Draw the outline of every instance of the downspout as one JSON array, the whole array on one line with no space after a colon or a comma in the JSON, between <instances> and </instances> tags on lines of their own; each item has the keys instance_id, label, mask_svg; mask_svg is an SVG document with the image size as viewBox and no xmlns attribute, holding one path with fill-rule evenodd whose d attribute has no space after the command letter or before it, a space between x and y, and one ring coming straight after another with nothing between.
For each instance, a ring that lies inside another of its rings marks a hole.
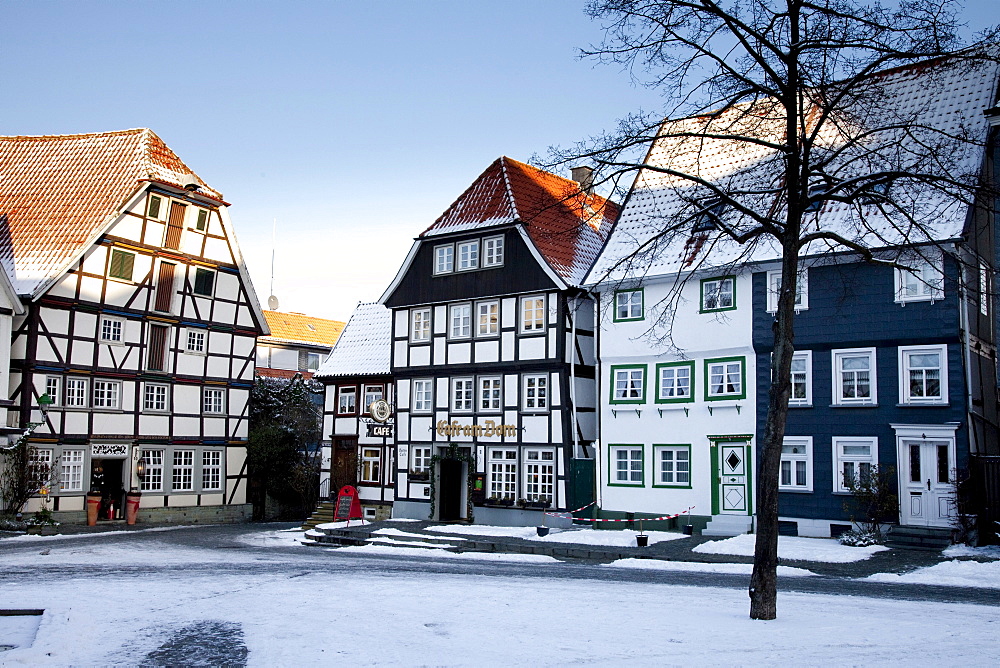
<instances>
[{"instance_id":1,"label":"downspout","mask_svg":"<svg viewBox=\"0 0 1000 668\"><path fill-rule=\"evenodd\" d=\"M579 312L579 298L574 295L571 313L571 328L570 357L570 396L572 407L572 411L571 415L572 419L573 439L573 458L575 459L579 450L579 426L577 420L577 408L575 386L576 386L575 369L575 358L577 349L576 328L576 323Z\"/></svg>"},{"instance_id":2,"label":"downspout","mask_svg":"<svg viewBox=\"0 0 1000 668\"><path fill-rule=\"evenodd\" d=\"M595 470L595 512L603 507L601 477L600 473L601 457L600 451L602 418L601 401L602 394L600 385L602 376L601 369L601 347L600 343L601 327L601 292L590 291L594 298L594 316L593 320L595 368L595 435L594 448Z\"/></svg>"}]
</instances>

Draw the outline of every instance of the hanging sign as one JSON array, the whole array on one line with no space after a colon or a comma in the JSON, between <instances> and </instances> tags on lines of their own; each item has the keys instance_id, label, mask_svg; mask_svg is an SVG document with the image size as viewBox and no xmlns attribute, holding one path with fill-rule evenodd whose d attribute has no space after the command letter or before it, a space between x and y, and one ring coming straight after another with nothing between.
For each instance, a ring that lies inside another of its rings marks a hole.
<instances>
[{"instance_id":1,"label":"hanging sign","mask_svg":"<svg viewBox=\"0 0 1000 668\"><path fill-rule=\"evenodd\" d=\"M129 446L125 444L92 444L92 457L99 458L127 458Z\"/></svg>"},{"instance_id":2,"label":"hanging sign","mask_svg":"<svg viewBox=\"0 0 1000 668\"><path fill-rule=\"evenodd\" d=\"M391 406L386 400L381 399L371 402L369 408L369 412L373 420L379 423L383 423L387 422L391 415Z\"/></svg>"},{"instance_id":3,"label":"hanging sign","mask_svg":"<svg viewBox=\"0 0 1000 668\"><path fill-rule=\"evenodd\" d=\"M393 433L393 425L391 424L367 423L367 437L392 437Z\"/></svg>"},{"instance_id":4,"label":"hanging sign","mask_svg":"<svg viewBox=\"0 0 1000 668\"><path fill-rule=\"evenodd\" d=\"M335 511L334 520L341 520L362 519L363 517L357 490L354 486L346 485L339 490Z\"/></svg>"}]
</instances>

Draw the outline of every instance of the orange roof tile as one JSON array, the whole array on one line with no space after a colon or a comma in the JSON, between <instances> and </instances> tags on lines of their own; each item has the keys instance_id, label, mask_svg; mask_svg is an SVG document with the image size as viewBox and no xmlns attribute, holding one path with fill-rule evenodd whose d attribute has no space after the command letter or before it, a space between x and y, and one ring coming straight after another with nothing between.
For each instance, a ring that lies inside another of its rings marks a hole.
<instances>
[{"instance_id":1,"label":"orange roof tile","mask_svg":"<svg viewBox=\"0 0 1000 668\"><path fill-rule=\"evenodd\" d=\"M301 371L258 367L254 370L257 376L289 380L293 378L297 375L301 375L305 380L309 380L313 378L314 373L309 371Z\"/></svg>"},{"instance_id":2,"label":"orange roof tile","mask_svg":"<svg viewBox=\"0 0 1000 668\"><path fill-rule=\"evenodd\" d=\"M270 329L270 335L261 339L277 340L294 343L305 343L323 345L332 348L339 338L345 326L346 322L318 318L296 313L264 310L263 313Z\"/></svg>"}]
</instances>

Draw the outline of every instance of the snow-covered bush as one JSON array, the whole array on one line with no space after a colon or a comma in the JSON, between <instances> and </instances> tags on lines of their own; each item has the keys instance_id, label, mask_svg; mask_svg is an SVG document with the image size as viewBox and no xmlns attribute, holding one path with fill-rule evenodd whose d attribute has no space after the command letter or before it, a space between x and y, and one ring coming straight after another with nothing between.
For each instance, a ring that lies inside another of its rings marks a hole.
<instances>
[{"instance_id":1,"label":"snow-covered bush","mask_svg":"<svg viewBox=\"0 0 1000 668\"><path fill-rule=\"evenodd\" d=\"M865 547L882 544L883 540L881 532L857 528L844 532L839 538L840 543L848 546Z\"/></svg>"}]
</instances>

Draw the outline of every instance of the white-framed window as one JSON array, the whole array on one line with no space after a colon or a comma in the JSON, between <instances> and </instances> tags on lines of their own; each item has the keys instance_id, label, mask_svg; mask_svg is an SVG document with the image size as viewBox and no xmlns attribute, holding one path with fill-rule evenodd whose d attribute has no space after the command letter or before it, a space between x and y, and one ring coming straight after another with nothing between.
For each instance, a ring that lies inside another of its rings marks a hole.
<instances>
[{"instance_id":1,"label":"white-framed window","mask_svg":"<svg viewBox=\"0 0 1000 668\"><path fill-rule=\"evenodd\" d=\"M642 320L644 317L644 293L642 289L637 289L633 290L622 290L615 292L614 296L615 300L615 309L613 321L617 322Z\"/></svg>"},{"instance_id":2,"label":"white-framed window","mask_svg":"<svg viewBox=\"0 0 1000 668\"><path fill-rule=\"evenodd\" d=\"M194 488L194 450L183 449L174 451L172 465L172 491L192 491Z\"/></svg>"},{"instance_id":3,"label":"white-framed window","mask_svg":"<svg viewBox=\"0 0 1000 668\"><path fill-rule=\"evenodd\" d=\"M525 473L525 499L529 501L552 501L554 496L555 478L555 461L554 450L527 449L525 453L524 469Z\"/></svg>"},{"instance_id":4,"label":"white-framed window","mask_svg":"<svg viewBox=\"0 0 1000 668\"><path fill-rule=\"evenodd\" d=\"M502 266L504 262L504 236L500 236L483 238L483 267L493 267Z\"/></svg>"},{"instance_id":5,"label":"white-framed window","mask_svg":"<svg viewBox=\"0 0 1000 668\"><path fill-rule=\"evenodd\" d=\"M206 450L202 452L202 491L218 490L222 489L222 452L218 450Z\"/></svg>"},{"instance_id":6,"label":"white-framed window","mask_svg":"<svg viewBox=\"0 0 1000 668\"><path fill-rule=\"evenodd\" d=\"M942 262L940 258L935 261L925 258L919 257L909 259L901 258L900 263L909 266L910 270L896 268L895 273L895 302L902 303L921 301L936 301L944 298L944 280Z\"/></svg>"},{"instance_id":7,"label":"white-framed window","mask_svg":"<svg viewBox=\"0 0 1000 668\"><path fill-rule=\"evenodd\" d=\"M834 476L834 492L850 492L848 481L854 480L861 481L867 478L870 474L877 461L877 447L878 439L873 437L832 437L835 467Z\"/></svg>"},{"instance_id":8,"label":"white-framed window","mask_svg":"<svg viewBox=\"0 0 1000 668\"><path fill-rule=\"evenodd\" d=\"M203 412L206 414L223 414L225 411L225 390L220 388L204 388L203 393Z\"/></svg>"},{"instance_id":9,"label":"white-framed window","mask_svg":"<svg viewBox=\"0 0 1000 668\"><path fill-rule=\"evenodd\" d=\"M644 449L642 445L611 445L609 449L610 465L610 476L609 485L615 485L644 486Z\"/></svg>"},{"instance_id":10,"label":"white-framed window","mask_svg":"<svg viewBox=\"0 0 1000 668\"><path fill-rule=\"evenodd\" d=\"M981 315L985 316L989 315L990 276L990 271L988 266L984 261L980 261L979 266L979 302Z\"/></svg>"},{"instance_id":11,"label":"white-framed window","mask_svg":"<svg viewBox=\"0 0 1000 668\"><path fill-rule=\"evenodd\" d=\"M418 379L413 381L412 400L412 412L430 412L433 407L433 381L428 379Z\"/></svg>"},{"instance_id":12,"label":"white-framed window","mask_svg":"<svg viewBox=\"0 0 1000 668\"><path fill-rule=\"evenodd\" d=\"M429 473L430 469L430 462L432 455L432 448L428 446L415 446L411 448L411 462L410 473L418 475L425 475Z\"/></svg>"},{"instance_id":13,"label":"white-framed window","mask_svg":"<svg viewBox=\"0 0 1000 668\"><path fill-rule=\"evenodd\" d=\"M735 308L735 277L718 277L720 278L705 279L701 281L701 312L730 310Z\"/></svg>"},{"instance_id":14,"label":"white-framed window","mask_svg":"<svg viewBox=\"0 0 1000 668\"><path fill-rule=\"evenodd\" d=\"M60 491L83 491L83 479L84 449L63 449L60 461Z\"/></svg>"},{"instance_id":15,"label":"white-framed window","mask_svg":"<svg viewBox=\"0 0 1000 668\"><path fill-rule=\"evenodd\" d=\"M705 390L706 394L706 400L735 399L741 399L745 397L744 358L722 358L705 360L707 381Z\"/></svg>"},{"instance_id":16,"label":"white-framed window","mask_svg":"<svg viewBox=\"0 0 1000 668\"><path fill-rule=\"evenodd\" d=\"M338 414L352 414L356 412L356 406L357 388L353 386L347 387L338 387Z\"/></svg>"},{"instance_id":17,"label":"white-framed window","mask_svg":"<svg viewBox=\"0 0 1000 668\"><path fill-rule=\"evenodd\" d=\"M497 336L499 332L499 301L495 301L480 302L476 303L477 324L476 337L490 337Z\"/></svg>"},{"instance_id":18,"label":"white-framed window","mask_svg":"<svg viewBox=\"0 0 1000 668\"><path fill-rule=\"evenodd\" d=\"M767 312L772 313L776 312L782 277L781 270L767 271L767 283L768 287L767 296ZM800 268L798 271L795 300L794 304L796 312L808 309L808 272L807 268Z\"/></svg>"},{"instance_id":19,"label":"white-framed window","mask_svg":"<svg viewBox=\"0 0 1000 668\"><path fill-rule=\"evenodd\" d=\"M66 387L65 406L70 407L87 407L88 385L87 379L79 378L67 377L66 382Z\"/></svg>"},{"instance_id":20,"label":"white-framed window","mask_svg":"<svg viewBox=\"0 0 1000 668\"><path fill-rule=\"evenodd\" d=\"M694 361L683 361L681 362L662 363L657 365L657 396L656 401L662 403L673 403L690 402L694 400L693 392L694 388Z\"/></svg>"},{"instance_id":21,"label":"white-framed window","mask_svg":"<svg viewBox=\"0 0 1000 668\"><path fill-rule=\"evenodd\" d=\"M369 412L371 404L375 401L383 399L384 393L384 389L383 385L364 385L364 397L363 412Z\"/></svg>"},{"instance_id":22,"label":"white-framed window","mask_svg":"<svg viewBox=\"0 0 1000 668\"><path fill-rule=\"evenodd\" d=\"M379 448L373 448L365 447L362 448L360 481L367 483L380 483L380 469L381 453Z\"/></svg>"},{"instance_id":23,"label":"white-framed window","mask_svg":"<svg viewBox=\"0 0 1000 668\"><path fill-rule=\"evenodd\" d=\"M793 353L791 368L791 392L788 406L812 406L812 364L811 351L802 351Z\"/></svg>"},{"instance_id":24,"label":"white-framed window","mask_svg":"<svg viewBox=\"0 0 1000 668\"><path fill-rule=\"evenodd\" d=\"M164 450L147 450L145 449L141 451L141 457L145 465L145 474L140 483L140 491L163 491L163 478Z\"/></svg>"},{"instance_id":25,"label":"white-framed window","mask_svg":"<svg viewBox=\"0 0 1000 668\"><path fill-rule=\"evenodd\" d=\"M612 390L611 403L643 403L645 396L645 366L612 366L611 370L612 378Z\"/></svg>"},{"instance_id":26,"label":"white-framed window","mask_svg":"<svg viewBox=\"0 0 1000 668\"><path fill-rule=\"evenodd\" d=\"M431 337L431 309L427 308L415 309L410 312L410 340L413 342L420 342L429 341Z\"/></svg>"},{"instance_id":27,"label":"white-framed window","mask_svg":"<svg viewBox=\"0 0 1000 668\"><path fill-rule=\"evenodd\" d=\"M450 273L454 270L454 244L447 244L434 247L434 275Z\"/></svg>"},{"instance_id":28,"label":"white-framed window","mask_svg":"<svg viewBox=\"0 0 1000 668\"><path fill-rule=\"evenodd\" d=\"M691 445L654 445L654 452L655 468L653 486L684 487L691 487Z\"/></svg>"},{"instance_id":29,"label":"white-framed window","mask_svg":"<svg viewBox=\"0 0 1000 668\"><path fill-rule=\"evenodd\" d=\"M545 325L545 296L521 297L521 315L520 332L525 333L540 332L544 331Z\"/></svg>"},{"instance_id":30,"label":"white-framed window","mask_svg":"<svg viewBox=\"0 0 1000 668\"><path fill-rule=\"evenodd\" d=\"M101 316L100 339L102 343L123 343L124 320L120 318Z\"/></svg>"},{"instance_id":31,"label":"white-framed window","mask_svg":"<svg viewBox=\"0 0 1000 668\"><path fill-rule=\"evenodd\" d=\"M457 243L457 270L460 271L478 269L479 265L479 239Z\"/></svg>"},{"instance_id":32,"label":"white-framed window","mask_svg":"<svg viewBox=\"0 0 1000 668\"><path fill-rule=\"evenodd\" d=\"M832 350L834 401L834 405L874 405L877 401L876 348Z\"/></svg>"},{"instance_id":33,"label":"white-framed window","mask_svg":"<svg viewBox=\"0 0 1000 668\"><path fill-rule=\"evenodd\" d=\"M478 381L479 385L478 410L482 412L499 412L502 406L502 381L500 376L493 376L489 377L480 377Z\"/></svg>"},{"instance_id":34,"label":"white-framed window","mask_svg":"<svg viewBox=\"0 0 1000 668\"><path fill-rule=\"evenodd\" d=\"M548 409L548 374L526 374L522 376L522 410L527 411L544 411Z\"/></svg>"},{"instance_id":35,"label":"white-framed window","mask_svg":"<svg viewBox=\"0 0 1000 668\"><path fill-rule=\"evenodd\" d=\"M454 339L469 338L471 335L471 304L466 303L462 304L452 304L449 308L449 338Z\"/></svg>"},{"instance_id":36,"label":"white-framed window","mask_svg":"<svg viewBox=\"0 0 1000 668\"><path fill-rule=\"evenodd\" d=\"M28 473L31 478L41 481L46 481L51 480L51 468L53 460L53 450L50 448L39 448L32 446L28 446L27 452L28 460ZM47 481L44 485L48 487Z\"/></svg>"},{"instance_id":37,"label":"white-framed window","mask_svg":"<svg viewBox=\"0 0 1000 668\"><path fill-rule=\"evenodd\" d=\"M117 381L95 380L93 382L93 408L108 409L119 409L121 397L121 383Z\"/></svg>"},{"instance_id":38,"label":"white-framed window","mask_svg":"<svg viewBox=\"0 0 1000 668\"><path fill-rule=\"evenodd\" d=\"M204 354L206 351L206 342L207 334L206 330L189 328L186 332L185 352L195 354Z\"/></svg>"},{"instance_id":39,"label":"white-framed window","mask_svg":"<svg viewBox=\"0 0 1000 668\"><path fill-rule=\"evenodd\" d=\"M163 198L160 196L151 194L149 197L147 207L147 217L153 219L160 220L164 219L165 209L163 205Z\"/></svg>"},{"instance_id":40,"label":"white-framed window","mask_svg":"<svg viewBox=\"0 0 1000 668\"><path fill-rule=\"evenodd\" d=\"M452 395L452 401L451 410L457 412L468 412L473 410L474 400L474 390L473 386L474 382L472 378L453 378L451 381Z\"/></svg>"},{"instance_id":41,"label":"white-framed window","mask_svg":"<svg viewBox=\"0 0 1000 668\"><path fill-rule=\"evenodd\" d=\"M306 369L309 371L317 371L322 361L322 357L320 353L308 352L306 354Z\"/></svg>"},{"instance_id":42,"label":"white-framed window","mask_svg":"<svg viewBox=\"0 0 1000 668\"><path fill-rule=\"evenodd\" d=\"M782 445L779 474L779 489L786 491L812 491L813 466L812 451L813 437L785 436Z\"/></svg>"},{"instance_id":43,"label":"white-framed window","mask_svg":"<svg viewBox=\"0 0 1000 668\"><path fill-rule=\"evenodd\" d=\"M45 392L52 400L52 406L59 406L62 402L61 388L62 380L61 376L46 376L45 381Z\"/></svg>"},{"instance_id":44,"label":"white-framed window","mask_svg":"<svg viewBox=\"0 0 1000 668\"><path fill-rule=\"evenodd\" d=\"M900 371L899 388L900 403L909 404L943 404L948 402L947 344L927 346L913 346L899 347L899 367Z\"/></svg>"},{"instance_id":45,"label":"white-framed window","mask_svg":"<svg viewBox=\"0 0 1000 668\"><path fill-rule=\"evenodd\" d=\"M517 494L517 453L516 449L489 448L489 497L514 500Z\"/></svg>"}]
</instances>

